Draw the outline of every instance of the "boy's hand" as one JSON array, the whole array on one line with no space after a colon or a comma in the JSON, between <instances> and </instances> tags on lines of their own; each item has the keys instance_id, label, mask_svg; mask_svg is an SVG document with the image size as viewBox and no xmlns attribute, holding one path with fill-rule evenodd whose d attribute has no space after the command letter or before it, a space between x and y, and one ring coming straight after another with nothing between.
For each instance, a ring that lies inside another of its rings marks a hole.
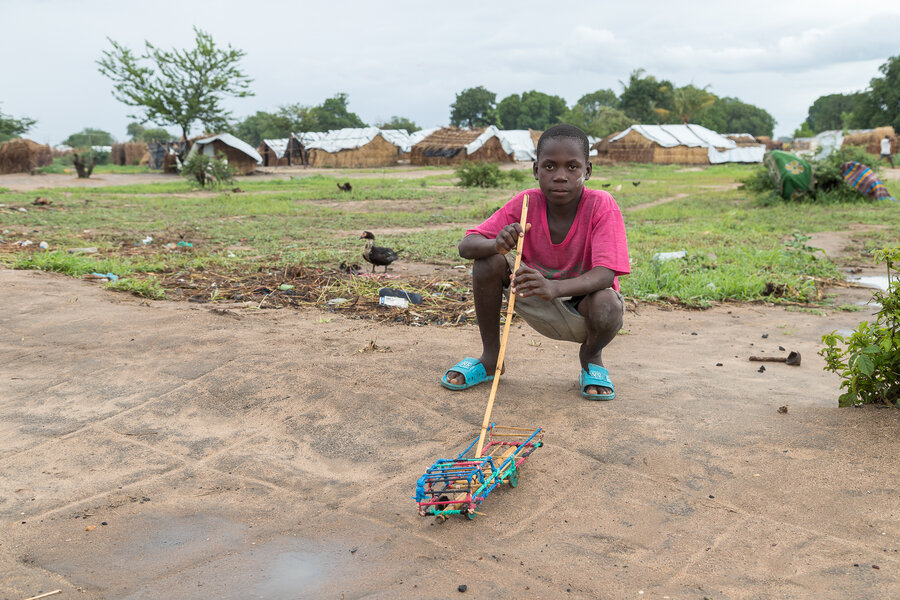
<instances>
[{"instance_id":1,"label":"boy's hand","mask_svg":"<svg viewBox=\"0 0 900 600\"><path fill-rule=\"evenodd\" d=\"M522 226L518 223L513 223L503 228L496 237L495 241L498 253L504 255L511 251L516 249L518 239L523 233ZM525 231L530 230L531 224L527 222Z\"/></svg>"},{"instance_id":2,"label":"boy's hand","mask_svg":"<svg viewBox=\"0 0 900 600\"><path fill-rule=\"evenodd\" d=\"M538 296L546 301L550 301L557 296L555 288L555 281L546 279L541 273L523 264L514 275L510 275L511 281L511 292L521 297Z\"/></svg>"}]
</instances>

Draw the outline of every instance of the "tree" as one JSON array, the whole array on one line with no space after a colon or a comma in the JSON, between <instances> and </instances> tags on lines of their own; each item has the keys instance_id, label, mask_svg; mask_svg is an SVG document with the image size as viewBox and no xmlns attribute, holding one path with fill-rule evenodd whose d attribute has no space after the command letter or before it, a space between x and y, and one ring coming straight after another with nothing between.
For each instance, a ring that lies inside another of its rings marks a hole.
<instances>
[{"instance_id":1,"label":"tree","mask_svg":"<svg viewBox=\"0 0 900 600\"><path fill-rule=\"evenodd\" d=\"M145 128L139 123L133 122L128 124L126 131L132 142L167 142L171 140L173 136L166 130L162 128Z\"/></svg>"},{"instance_id":2,"label":"tree","mask_svg":"<svg viewBox=\"0 0 900 600\"><path fill-rule=\"evenodd\" d=\"M580 106L586 109L594 111L598 110L602 107L617 108L619 105L619 100L613 90L609 89L603 89L584 95L577 101L576 106Z\"/></svg>"},{"instance_id":3,"label":"tree","mask_svg":"<svg viewBox=\"0 0 900 600\"><path fill-rule=\"evenodd\" d=\"M88 148L92 146L109 146L113 144L115 140L110 133L99 129L89 128L85 128L80 132L72 134L62 142L72 148Z\"/></svg>"},{"instance_id":4,"label":"tree","mask_svg":"<svg viewBox=\"0 0 900 600\"><path fill-rule=\"evenodd\" d=\"M505 129L521 129L518 125L521 116L522 108L522 102L521 97L517 94L511 94L500 101L497 105L496 109L499 126Z\"/></svg>"},{"instance_id":5,"label":"tree","mask_svg":"<svg viewBox=\"0 0 900 600\"><path fill-rule=\"evenodd\" d=\"M259 111L237 123L232 128L232 133L255 147L264 139L274 139L287 137L292 133L313 130L310 114L312 109L298 104L280 106L275 113Z\"/></svg>"},{"instance_id":6,"label":"tree","mask_svg":"<svg viewBox=\"0 0 900 600\"><path fill-rule=\"evenodd\" d=\"M674 89L672 93L672 109L658 107L654 109L662 118L670 122L677 120L684 124L689 124L697 118L716 101L716 96L710 93L707 86L703 88L698 88L691 84Z\"/></svg>"},{"instance_id":7,"label":"tree","mask_svg":"<svg viewBox=\"0 0 900 600\"><path fill-rule=\"evenodd\" d=\"M580 128L589 136L598 137L605 137L612 133L621 131L630 126L633 122L625 113L618 109L602 105L592 107L577 103L563 115L562 121Z\"/></svg>"},{"instance_id":8,"label":"tree","mask_svg":"<svg viewBox=\"0 0 900 600\"><path fill-rule=\"evenodd\" d=\"M854 112L862 99L863 94L859 93L851 94L831 94L817 98L809 108L806 122L815 133L830 130L839 130L844 128L846 114Z\"/></svg>"},{"instance_id":9,"label":"tree","mask_svg":"<svg viewBox=\"0 0 900 600\"><path fill-rule=\"evenodd\" d=\"M792 136L794 138L806 138L815 136L815 132L810 128L809 124L804 120L799 127L795 130Z\"/></svg>"},{"instance_id":10,"label":"tree","mask_svg":"<svg viewBox=\"0 0 900 600\"><path fill-rule=\"evenodd\" d=\"M496 125L498 121L496 103L496 94L486 89L481 85L474 88L468 88L457 94L455 102L451 106L450 123L458 127L466 126L470 128Z\"/></svg>"},{"instance_id":11,"label":"tree","mask_svg":"<svg viewBox=\"0 0 900 600\"><path fill-rule=\"evenodd\" d=\"M346 93L339 93L334 96L325 100L321 105L312 108L309 112L309 127L302 131L327 131L344 128L350 128L367 127L359 116L348 109L348 97Z\"/></svg>"},{"instance_id":12,"label":"tree","mask_svg":"<svg viewBox=\"0 0 900 600\"><path fill-rule=\"evenodd\" d=\"M100 72L113 82L114 97L127 105L139 109L130 117L139 119L143 123L151 121L160 125L178 126L182 132L182 139L186 140L194 124L199 122L208 132L226 128L231 113L224 108L223 101L229 97L241 98L254 95L249 89L250 80L237 66L245 52L228 45L226 49L218 47L210 35L195 27L195 48L164 50L145 41L145 53L138 56L131 50L109 38L112 49L103 51L103 56L97 62Z\"/></svg>"},{"instance_id":13,"label":"tree","mask_svg":"<svg viewBox=\"0 0 900 600\"><path fill-rule=\"evenodd\" d=\"M900 55L889 58L879 69L883 76L871 79L869 87L863 94L854 108L849 124L854 127L869 128L891 125L896 130L900 130Z\"/></svg>"},{"instance_id":14,"label":"tree","mask_svg":"<svg viewBox=\"0 0 900 600\"><path fill-rule=\"evenodd\" d=\"M715 98L715 102L696 119L696 123L713 130L724 133L749 133L754 136L772 136L776 121L772 115L765 110L732 97Z\"/></svg>"},{"instance_id":15,"label":"tree","mask_svg":"<svg viewBox=\"0 0 900 600\"><path fill-rule=\"evenodd\" d=\"M645 75L644 69L637 69L630 74L628 82L619 82L623 87L623 91L619 98L618 108L633 120L639 123L660 123L666 121L656 109L663 109L674 113L675 109L672 94L673 87L672 83L664 80L658 81L653 75Z\"/></svg>"},{"instance_id":16,"label":"tree","mask_svg":"<svg viewBox=\"0 0 900 600\"><path fill-rule=\"evenodd\" d=\"M26 132L38 122L36 120L25 117L17 119L0 111L0 143L19 137Z\"/></svg>"},{"instance_id":17,"label":"tree","mask_svg":"<svg viewBox=\"0 0 900 600\"><path fill-rule=\"evenodd\" d=\"M392 116L390 120L374 125L380 129L405 129L409 134L422 129L417 126L415 122L407 118L396 116Z\"/></svg>"}]
</instances>

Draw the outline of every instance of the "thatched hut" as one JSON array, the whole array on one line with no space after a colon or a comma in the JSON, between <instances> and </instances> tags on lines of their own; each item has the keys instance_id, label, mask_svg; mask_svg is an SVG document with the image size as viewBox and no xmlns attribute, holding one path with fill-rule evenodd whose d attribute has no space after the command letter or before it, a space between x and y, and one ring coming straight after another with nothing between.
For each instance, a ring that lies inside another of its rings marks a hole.
<instances>
[{"instance_id":1,"label":"thatched hut","mask_svg":"<svg viewBox=\"0 0 900 600\"><path fill-rule=\"evenodd\" d=\"M848 146L856 146L864 148L866 152L876 155L881 154L881 140L886 136L890 137L892 154L898 151L898 147L897 138L893 126L886 126L865 130L853 130L843 137L841 147Z\"/></svg>"},{"instance_id":2,"label":"thatched hut","mask_svg":"<svg viewBox=\"0 0 900 600\"><path fill-rule=\"evenodd\" d=\"M756 136L757 142L765 145L767 151L776 150L783 150L784 144L767 136Z\"/></svg>"},{"instance_id":3,"label":"thatched hut","mask_svg":"<svg viewBox=\"0 0 900 600\"><path fill-rule=\"evenodd\" d=\"M412 147L410 159L412 165L457 165L466 161L479 162L512 162L514 158L512 148L501 138L499 130L493 126L481 129L464 130L453 127L439 129Z\"/></svg>"},{"instance_id":4,"label":"thatched hut","mask_svg":"<svg viewBox=\"0 0 900 600\"><path fill-rule=\"evenodd\" d=\"M110 155L110 163L116 165L139 165L144 155L148 153L148 145L143 142L127 142L125 143L117 143L112 145Z\"/></svg>"},{"instance_id":5,"label":"thatched hut","mask_svg":"<svg viewBox=\"0 0 900 600\"><path fill-rule=\"evenodd\" d=\"M0 174L30 172L36 168L50 165L53 161L52 151L49 145L41 145L31 140L22 138L17 138L0 145Z\"/></svg>"},{"instance_id":6,"label":"thatched hut","mask_svg":"<svg viewBox=\"0 0 900 600\"><path fill-rule=\"evenodd\" d=\"M401 154L409 151L409 136L406 130L381 130L375 127L349 128L331 131L317 140L310 142L307 146L309 165L315 167L338 167L349 168L391 166L397 164Z\"/></svg>"},{"instance_id":7,"label":"thatched hut","mask_svg":"<svg viewBox=\"0 0 900 600\"><path fill-rule=\"evenodd\" d=\"M761 162L765 151L765 146L761 144L749 145L740 148L735 141L699 125L687 124L674 124L670 125L634 125L619 133L608 136L594 145L599 161L614 162L632 162L666 164L715 164L727 162Z\"/></svg>"},{"instance_id":8,"label":"thatched hut","mask_svg":"<svg viewBox=\"0 0 900 600\"><path fill-rule=\"evenodd\" d=\"M243 175L252 174L256 169L257 164L262 163L262 158L252 146L230 134L224 133L195 140L188 153L188 157L196 152L201 152L205 155L212 156L224 156L231 167L235 170L236 174Z\"/></svg>"}]
</instances>

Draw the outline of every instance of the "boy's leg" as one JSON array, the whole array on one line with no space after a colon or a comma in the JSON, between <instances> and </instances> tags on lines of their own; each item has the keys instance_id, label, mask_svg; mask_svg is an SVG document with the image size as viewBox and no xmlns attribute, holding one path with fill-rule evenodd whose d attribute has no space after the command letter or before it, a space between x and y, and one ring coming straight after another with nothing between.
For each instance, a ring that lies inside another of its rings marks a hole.
<instances>
[{"instance_id":1,"label":"boy's leg","mask_svg":"<svg viewBox=\"0 0 900 600\"><path fill-rule=\"evenodd\" d=\"M504 286L509 283L510 270L506 258L501 255L495 255L487 258L474 260L473 269L473 287L475 309L484 351L479 359L489 376L495 373L499 353L500 335L500 312ZM465 377L460 373L451 370L447 376L447 382L456 385L464 385Z\"/></svg>"},{"instance_id":2,"label":"boy's leg","mask_svg":"<svg viewBox=\"0 0 900 600\"><path fill-rule=\"evenodd\" d=\"M621 329L623 322L624 303L620 295L611 289L604 289L587 295L577 306L578 311L585 317L587 329L587 336L580 349L579 355L581 363L583 369L588 370L589 362L603 367L602 356L602 351L615 337ZM605 387L593 386L588 386L585 391L590 394L608 394L613 391Z\"/></svg>"}]
</instances>

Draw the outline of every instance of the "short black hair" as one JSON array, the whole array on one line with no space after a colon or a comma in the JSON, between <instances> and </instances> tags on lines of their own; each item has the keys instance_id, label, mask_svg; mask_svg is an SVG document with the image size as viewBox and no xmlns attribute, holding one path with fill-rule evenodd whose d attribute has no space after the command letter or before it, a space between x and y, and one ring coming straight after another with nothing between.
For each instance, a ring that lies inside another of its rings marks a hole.
<instances>
[{"instance_id":1,"label":"short black hair","mask_svg":"<svg viewBox=\"0 0 900 600\"><path fill-rule=\"evenodd\" d=\"M543 146L547 140L566 138L573 139L580 143L583 149L585 161L589 161L589 141L587 135L578 127L566 124L561 124L551 127L542 133L539 139L536 150L537 157L539 158Z\"/></svg>"}]
</instances>

